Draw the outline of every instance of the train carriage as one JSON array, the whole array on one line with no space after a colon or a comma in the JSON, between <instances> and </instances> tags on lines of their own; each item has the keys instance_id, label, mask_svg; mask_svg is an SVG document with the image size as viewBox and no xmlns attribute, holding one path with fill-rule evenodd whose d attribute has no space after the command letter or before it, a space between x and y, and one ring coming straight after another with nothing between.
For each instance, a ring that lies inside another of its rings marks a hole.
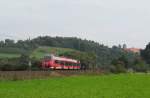
<instances>
[{"instance_id":1,"label":"train carriage","mask_svg":"<svg viewBox=\"0 0 150 98\"><path fill-rule=\"evenodd\" d=\"M49 55L45 56L42 62L42 68L57 69L81 69L81 66L80 61L73 59L64 57L60 57L52 55Z\"/></svg>"}]
</instances>

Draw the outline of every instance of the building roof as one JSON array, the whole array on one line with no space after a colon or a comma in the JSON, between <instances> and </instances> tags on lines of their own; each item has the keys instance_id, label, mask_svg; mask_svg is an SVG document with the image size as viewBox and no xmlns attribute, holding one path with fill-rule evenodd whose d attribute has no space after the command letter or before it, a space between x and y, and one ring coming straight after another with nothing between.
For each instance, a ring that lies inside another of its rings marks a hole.
<instances>
[{"instance_id":1,"label":"building roof","mask_svg":"<svg viewBox=\"0 0 150 98\"><path fill-rule=\"evenodd\" d=\"M126 48L125 51L137 53L140 53L141 49L139 48Z\"/></svg>"}]
</instances>

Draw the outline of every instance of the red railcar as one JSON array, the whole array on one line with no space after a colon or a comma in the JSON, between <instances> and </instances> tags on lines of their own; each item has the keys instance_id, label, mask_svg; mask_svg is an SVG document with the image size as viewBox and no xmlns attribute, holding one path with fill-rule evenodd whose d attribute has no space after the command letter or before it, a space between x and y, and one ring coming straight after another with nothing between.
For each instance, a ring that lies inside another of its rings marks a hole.
<instances>
[{"instance_id":1,"label":"red railcar","mask_svg":"<svg viewBox=\"0 0 150 98\"><path fill-rule=\"evenodd\" d=\"M60 57L52 55L47 55L49 56L45 56L42 62L42 68L57 69L81 69L81 66L80 61L77 60L64 57Z\"/></svg>"}]
</instances>

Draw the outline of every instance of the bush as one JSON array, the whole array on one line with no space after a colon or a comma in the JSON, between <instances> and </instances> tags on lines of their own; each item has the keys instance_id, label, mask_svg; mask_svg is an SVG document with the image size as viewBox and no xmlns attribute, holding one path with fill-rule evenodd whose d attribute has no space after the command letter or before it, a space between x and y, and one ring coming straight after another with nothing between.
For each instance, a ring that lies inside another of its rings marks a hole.
<instances>
[{"instance_id":1,"label":"bush","mask_svg":"<svg viewBox=\"0 0 150 98\"><path fill-rule=\"evenodd\" d=\"M27 66L20 66L12 64L6 64L2 66L1 69L3 71L18 71L25 70L29 67Z\"/></svg>"},{"instance_id":2,"label":"bush","mask_svg":"<svg viewBox=\"0 0 150 98\"><path fill-rule=\"evenodd\" d=\"M125 73L126 71L126 69L123 65L119 64L115 64L117 65L113 65L110 67L110 71L113 73Z\"/></svg>"},{"instance_id":3,"label":"bush","mask_svg":"<svg viewBox=\"0 0 150 98\"><path fill-rule=\"evenodd\" d=\"M149 68L145 61L144 60L140 58L136 58L136 60L135 60L133 69L138 72L147 72Z\"/></svg>"},{"instance_id":4,"label":"bush","mask_svg":"<svg viewBox=\"0 0 150 98\"><path fill-rule=\"evenodd\" d=\"M125 57L124 55L119 58L114 60L113 60L111 64L113 65L110 67L110 71L114 73L123 73L127 71L128 61Z\"/></svg>"},{"instance_id":5,"label":"bush","mask_svg":"<svg viewBox=\"0 0 150 98\"><path fill-rule=\"evenodd\" d=\"M28 62L26 58L21 56L22 57L16 58L4 58L0 59L0 70L3 71L14 71L23 70L27 70L28 68Z\"/></svg>"},{"instance_id":6,"label":"bush","mask_svg":"<svg viewBox=\"0 0 150 98\"><path fill-rule=\"evenodd\" d=\"M139 63L135 65L134 66L134 70L138 72L147 72L148 70L148 65L145 63Z\"/></svg>"},{"instance_id":7,"label":"bush","mask_svg":"<svg viewBox=\"0 0 150 98\"><path fill-rule=\"evenodd\" d=\"M31 70L41 70L41 61L34 58L31 59L32 63Z\"/></svg>"}]
</instances>

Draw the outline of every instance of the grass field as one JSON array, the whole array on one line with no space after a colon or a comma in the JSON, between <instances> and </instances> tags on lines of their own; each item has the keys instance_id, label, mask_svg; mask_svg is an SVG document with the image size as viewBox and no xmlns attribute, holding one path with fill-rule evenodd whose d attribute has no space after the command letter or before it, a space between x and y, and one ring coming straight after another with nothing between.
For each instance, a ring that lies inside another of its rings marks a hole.
<instances>
[{"instance_id":1,"label":"grass field","mask_svg":"<svg viewBox=\"0 0 150 98\"><path fill-rule=\"evenodd\" d=\"M0 58L15 58L20 56L20 54L16 54L4 53L0 53Z\"/></svg>"},{"instance_id":2,"label":"grass field","mask_svg":"<svg viewBox=\"0 0 150 98\"><path fill-rule=\"evenodd\" d=\"M34 58L40 59L44 57L46 55L44 54L56 53L58 55L65 52L77 51L72 49L67 48L63 48L51 47L40 47L36 49L30 54L32 58L33 57L36 57ZM15 58L20 56L21 54L21 50L19 51L20 50L13 48L15 49L11 49L11 48L6 51L4 50L6 49L0 49L0 58Z\"/></svg>"},{"instance_id":3,"label":"grass field","mask_svg":"<svg viewBox=\"0 0 150 98\"><path fill-rule=\"evenodd\" d=\"M18 48L6 47L8 48L0 48L0 58L14 58L19 57L21 53L23 50Z\"/></svg>"},{"instance_id":4,"label":"grass field","mask_svg":"<svg viewBox=\"0 0 150 98\"><path fill-rule=\"evenodd\" d=\"M67 48L63 48L51 47L40 47L36 49L35 49L31 55L31 57L34 57L38 59L43 58L45 54L56 53L58 55L65 52L77 51L72 49Z\"/></svg>"},{"instance_id":5,"label":"grass field","mask_svg":"<svg viewBox=\"0 0 150 98\"><path fill-rule=\"evenodd\" d=\"M91 76L78 76L55 78L37 80L33 80L15 81L0 81L0 98L150 98L150 75L146 74L121 74L119 75L111 75Z\"/></svg>"}]
</instances>

